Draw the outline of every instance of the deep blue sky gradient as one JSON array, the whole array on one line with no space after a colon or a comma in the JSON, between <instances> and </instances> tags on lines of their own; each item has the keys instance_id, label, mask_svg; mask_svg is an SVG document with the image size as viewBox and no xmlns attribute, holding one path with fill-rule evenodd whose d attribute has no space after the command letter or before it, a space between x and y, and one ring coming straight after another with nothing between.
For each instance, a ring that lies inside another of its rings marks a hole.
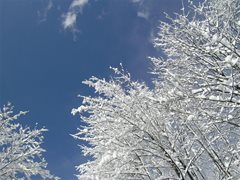
<instances>
[{"instance_id":1,"label":"deep blue sky gradient","mask_svg":"<svg viewBox=\"0 0 240 180\"><path fill-rule=\"evenodd\" d=\"M130 0L93 0L84 8L83 13L77 18L77 26L80 32L74 35L70 31L66 31L61 27L63 13L67 12L69 6L72 1L66 0L57 0L53 1L54 6L47 14L46 20L44 20L44 10L48 4L48 0L0 0L0 105L6 104L9 100L15 106L15 110L27 110L31 111L21 119L23 124L33 127L37 121L39 127L44 126L50 130L45 135L45 141L43 145L47 152L44 154L49 164L48 168L55 174L66 180L76 179L73 174L76 172L74 167L87 159L83 157L77 144L82 143L73 139L69 134L75 133L77 128L81 123L79 117L70 115L71 109L81 105L81 101L77 96L78 94L87 95L93 95L93 91L80 82L92 76L104 77L107 78L113 73L109 70L109 66L118 67L120 62L132 74L133 78L150 83L149 68L149 64L145 57L150 56L158 56L161 52L153 48L150 39L152 32L156 33L159 20L166 20L164 16L163 12L172 13L178 11L181 7L181 0L150 0L141 8L148 8L150 15L148 20L137 16L138 5L130 2Z\"/></svg>"}]
</instances>

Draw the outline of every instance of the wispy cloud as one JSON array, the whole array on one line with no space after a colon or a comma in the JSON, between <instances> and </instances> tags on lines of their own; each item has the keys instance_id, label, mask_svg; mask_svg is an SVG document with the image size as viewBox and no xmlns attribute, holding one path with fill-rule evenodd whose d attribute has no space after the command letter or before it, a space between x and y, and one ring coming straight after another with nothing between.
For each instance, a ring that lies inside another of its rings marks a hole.
<instances>
[{"instance_id":1,"label":"wispy cloud","mask_svg":"<svg viewBox=\"0 0 240 180\"><path fill-rule=\"evenodd\" d=\"M145 1L143 0L130 0L134 3L139 3Z\"/></svg>"},{"instance_id":2,"label":"wispy cloud","mask_svg":"<svg viewBox=\"0 0 240 180\"><path fill-rule=\"evenodd\" d=\"M49 0L47 5L42 11L38 11L38 15L40 18L40 22L43 22L47 20L47 17L49 12L53 7L53 1L51 0Z\"/></svg>"},{"instance_id":3,"label":"wispy cloud","mask_svg":"<svg viewBox=\"0 0 240 180\"><path fill-rule=\"evenodd\" d=\"M62 16L63 20L62 21L62 25L65 31L66 30L71 30L72 32L76 32L78 31L76 25L78 15L82 13L83 9L89 2L89 0L73 0L70 6L69 7L68 12L64 13ZM137 16L146 20L149 20L150 14L150 9L151 2L148 0L128 0L133 3L137 6Z\"/></svg>"},{"instance_id":4,"label":"wispy cloud","mask_svg":"<svg viewBox=\"0 0 240 180\"><path fill-rule=\"evenodd\" d=\"M149 19L149 12L147 11L138 11L137 14L137 16L143 18L147 20Z\"/></svg>"},{"instance_id":5,"label":"wispy cloud","mask_svg":"<svg viewBox=\"0 0 240 180\"><path fill-rule=\"evenodd\" d=\"M137 16L141 18L143 18L148 21L150 17L151 13L152 3L152 1L148 0L131 0L136 3L137 3L138 7L137 8Z\"/></svg>"},{"instance_id":6,"label":"wispy cloud","mask_svg":"<svg viewBox=\"0 0 240 180\"><path fill-rule=\"evenodd\" d=\"M62 24L64 28L65 29L76 30L76 24L77 16L80 12L81 14L84 7L88 2L90 0L73 0L73 1L70 6L68 12L65 14L63 14L63 20Z\"/></svg>"},{"instance_id":7,"label":"wispy cloud","mask_svg":"<svg viewBox=\"0 0 240 180\"><path fill-rule=\"evenodd\" d=\"M63 20L63 25L64 29L70 28L70 29L74 28L76 23L77 13L71 12L66 13L68 14L63 15L64 21Z\"/></svg>"}]
</instances>

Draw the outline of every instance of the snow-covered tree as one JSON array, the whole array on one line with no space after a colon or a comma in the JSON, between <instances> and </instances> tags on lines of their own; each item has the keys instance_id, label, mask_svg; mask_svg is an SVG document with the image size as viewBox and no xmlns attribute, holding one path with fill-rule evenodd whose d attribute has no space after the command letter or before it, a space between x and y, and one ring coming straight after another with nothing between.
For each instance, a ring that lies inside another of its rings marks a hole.
<instances>
[{"instance_id":1,"label":"snow-covered tree","mask_svg":"<svg viewBox=\"0 0 240 180\"><path fill-rule=\"evenodd\" d=\"M98 97L83 97L83 105L77 109L73 109L73 113L80 112L84 114L81 118L90 124L74 136L90 142L90 147L85 147L84 152L93 156L95 160L79 166L79 170L84 174L78 177L85 179L137 179L145 177L154 178L157 174L161 173L159 166L157 162L161 156L159 153L160 150L163 154L169 145L164 139L164 127L161 127L161 122L157 120L161 115L157 109L159 105L154 98L154 93L143 83L131 81L130 74L121 71L117 69L113 69L117 76L108 82L94 77L84 83L94 88L99 95ZM162 142L162 148L159 144L158 140ZM162 134L158 133L162 130ZM88 115L83 113L88 112Z\"/></svg>"},{"instance_id":2,"label":"snow-covered tree","mask_svg":"<svg viewBox=\"0 0 240 180\"><path fill-rule=\"evenodd\" d=\"M183 13L173 18L168 17L171 23L162 22L158 36L153 44L165 52L166 58L150 58L153 65L152 69L154 88L150 89L143 83L131 80L130 74L118 69L113 69L116 75L108 81L104 79L92 78L84 83L95 89L97 96L93 97L84 96L82 106L73 110L74 114L80 112L82 119L88 124L84 127L80 128L78 133L73 137L88 141L90 145L83 147L84 155L91 155L93 160L79 166L80 173L79 178L88 179L238 179L240 174L240 38L240 0L206 0L197 6L189 0L189 12L183 9Z\"/></svg>"},{"instance_id":3,"label":"snow-covered tree","mask_svg":"<svg viewBox=\"0 0 240 180\"><path fill-rule=\"evenodd\" d=\"M0 111L0 179L12 180L13 179L30 179L35 176L39 176L43 179L59 179L51 174L46 168L47 164L45 160L42 156L42 153L46 151L40 147L43 141L42 133L48 130L44 128L40 129L36 129L36 128L32 130L28 127L24 127L20 124L15 122L21 115L25 115L27 112L20 112L17 114L13 114L13 109L11 105L8 105L3 107Z\"/></svg>"},{"instance_id":4,"label":"snow-covered tree","mask_svg":"<svg viewBox=\"0 0 240 180\"><path fill-rule=\"evenodd\" d=\"M191 149L187 149L188 153L187 158L198 156L194 163L189 164L189 168L194 174L197 167L201 169L201 177L206 178L221 179L236 178L240 176L239 157L240 144L239 140L240 124L239 118L240 92L240 60L240 1L236 0L206 0L199 6L190 6L194 11L188 14L179 15L174 19L170 19L172 24L162 23L159 35L155 42L155 45L162 48L168 57L168 60L161 60L153 59L155 74L159 77L155 80L156 86L162 87L163 94L167 95L169 99L172 99L169 110L173 112L173 116L178 115L182 122L179 128L190 134L184 136L186 145L192 144ZM200 149L199 153L195 153L196 149ZM160 77L164 81L159 81Z\"/></svg>"}]
</instances>

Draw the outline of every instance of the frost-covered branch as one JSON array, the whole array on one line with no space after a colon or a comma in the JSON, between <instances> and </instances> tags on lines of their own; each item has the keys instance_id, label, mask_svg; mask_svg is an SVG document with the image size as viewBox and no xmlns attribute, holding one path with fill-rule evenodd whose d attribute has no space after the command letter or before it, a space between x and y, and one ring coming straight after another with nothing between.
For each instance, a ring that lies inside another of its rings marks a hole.
<instances>
[{"instance_id":1,"label":"frost-covered branch","mask_svg":"<svg viewBox=\"0 0 240 180\"><path fill-rule=\"evenodd\" d=\"M28 127L24 127L20 124L14 122L18 117L27 113L25 112L21 112L15 115L13 114L12 107L9 105L3 107L0 111L0 177L4 179L17 179L21 178L25 179L29 179L33 176L39 175L44 179L58 179L58 178L50 174L50 172L46 169L47 163L41 154L46 151L40 147L43 141L42 133L48 130L44 128L40 129L36 129L36 128L32 130Z\"/></svg>"}]
</instances>

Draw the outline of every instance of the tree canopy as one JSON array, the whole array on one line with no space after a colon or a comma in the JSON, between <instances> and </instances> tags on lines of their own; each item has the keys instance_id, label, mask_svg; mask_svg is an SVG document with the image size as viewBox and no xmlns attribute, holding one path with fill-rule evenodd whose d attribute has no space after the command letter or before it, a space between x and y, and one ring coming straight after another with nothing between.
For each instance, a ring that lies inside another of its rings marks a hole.
<instances>
[{"instance_id":1,"label":"tree canopy","mask_svg":"<svg viewBox=\"0 0 240 180\"><path fill-rule=\"evenodd\" d=\"M82 147L84 154L92 157L92 160L79 166L79 179L237 179L240 175L240 121L240 17L240 0L206 0L197 5L189 1L189 10L183 9L183 14L177 14L175 18L168 17L171 23L161 22L159 33L155 40L154 45L164 51L166 58L151 57L153 80L154 88L149 88L145 83L132 80L130 74L124 71L122 67L118 69L113 68L114 76L108 80L93 77L83 83L95 89L96 97L82 96L83 100L82 106L72 110L73 114L80 113L81 118L87 125L80 128L78 133L73 137L89 142L86 146Z\"/></svg>"},{"instance_id":2,"label":"tree canopy","mask_svg":"<svg viewBox=\"0 0 240 180\"><path fill-rule=\"evenodd\" d=\"M41 154L46 151L41 147L44 137L42 133L48 130L44 128L39 129L35 128L33 130L28 127L24 127L19 123L15 122L19 117L26 114L28 112L20 112L16 114L13 114L13 108L10 104L3 107L0 111L0 175L1 179L30 179L33 177L39 176L43 179L58 179L58 178L50 174L50 172L46 169L47 163Z\"/></svg>"}]
</instances>

